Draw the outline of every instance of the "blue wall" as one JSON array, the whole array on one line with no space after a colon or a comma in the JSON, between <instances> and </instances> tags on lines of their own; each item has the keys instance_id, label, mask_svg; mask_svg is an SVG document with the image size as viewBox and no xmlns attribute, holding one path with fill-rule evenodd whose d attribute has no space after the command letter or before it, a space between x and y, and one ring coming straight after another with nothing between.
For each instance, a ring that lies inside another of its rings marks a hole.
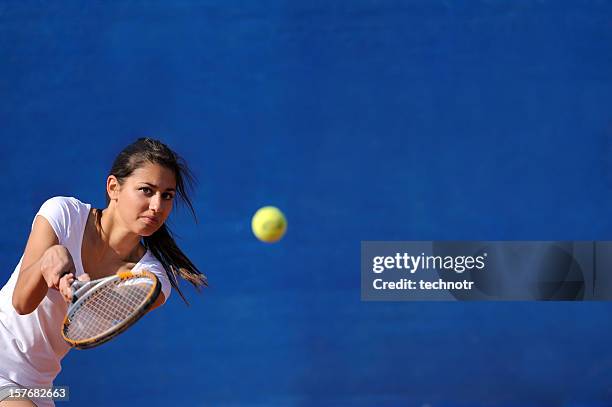
<instances>
[{"instance_id":1,"label":"blue wall","mask_svg":"<svg viewBox=\"0 0 612 407\"><path fill-rule=\"evenodd\" d=\"M161 406L169 403L188 406L612 406L612 305L605 303L364 303L359 300L359 249L361 240L502 239L612 239L612 52L612 3L604 1L350 1L346 2L212 1L0 2L0 151L3 232L0 236L0 276L5 282L21 255L35 210L51 195L71 195L100 207L104 204L104 181L114 155L126 144L143 134L162 139L185 157L200 180L194 196L199 218L197 226L180 207L170 220L185 250L208 275L212 286L200 296L191 293L189 309L175 296L119 339L95 350L70 352L55 384L71 386L71 406ZM266 245L252 238L249 219L258 207L268 204L280 206L289 218L289 234L277 245Z\"/></svg>"}]
</instances>

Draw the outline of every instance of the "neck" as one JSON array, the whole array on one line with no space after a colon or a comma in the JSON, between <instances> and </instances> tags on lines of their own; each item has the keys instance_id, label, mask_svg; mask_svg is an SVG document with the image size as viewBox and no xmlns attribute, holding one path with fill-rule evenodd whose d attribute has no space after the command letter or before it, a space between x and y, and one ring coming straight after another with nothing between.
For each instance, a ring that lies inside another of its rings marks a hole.
<instances>
[{"instance_id":1,"label":"neck","mask_svg":"<svg viewBox=\"0 0 612 407\"><path fill-rule=\"evenodd\" d=\"M99 224L96 228L98 240L96 245L101 259L109 256L124 261L134 261L138 253L141 236L133 233L126 228L118 217L114 207L111 205L100 213L101 219Z\"/></svg>"}]
</instances>

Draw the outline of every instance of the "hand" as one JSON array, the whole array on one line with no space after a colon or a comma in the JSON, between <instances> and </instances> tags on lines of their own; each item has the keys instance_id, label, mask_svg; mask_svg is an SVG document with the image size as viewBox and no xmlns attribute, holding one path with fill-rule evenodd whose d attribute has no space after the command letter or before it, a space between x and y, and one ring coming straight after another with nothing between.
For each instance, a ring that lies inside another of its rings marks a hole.
<instances>
[{"instance_id":1,"label":"hand","mask_svg":"<svg viewBox=\"0 0 612 407\"><path fill-rule=\"evenodd\" d=\"M73 273L68 273L61 277L59 284L59 290L62 296L69 305L72 301L73 294L72 289L72 285L75 280ZM78 278L79 281L90 281L89 275L85 273Z\"/></svg>"},{"instance_id":2,"label":"hand","mask_svg":"<svg viewBox=\"0 0 612 407\"><path fill-rule=\"evenodd\" d=\"M40 268L42 275L48 287L51 288L59 289L60 278L67 273L74 273L75 269L72 257L66 247L59 245L55 245L48 248L44 253L41 259Z\"/></svg>"}]
</instances>

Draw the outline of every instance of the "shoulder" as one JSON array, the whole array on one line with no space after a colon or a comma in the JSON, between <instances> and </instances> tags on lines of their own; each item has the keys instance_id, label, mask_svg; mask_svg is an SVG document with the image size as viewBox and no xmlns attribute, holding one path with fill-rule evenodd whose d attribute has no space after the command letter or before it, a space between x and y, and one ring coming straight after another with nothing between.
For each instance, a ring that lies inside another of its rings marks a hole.
<instances>
[{"instance_id":1,"label":"shoulder","mask_svg":"<svg viewBox=\"0 0 612 407\"><path fill-rule=\"evenodd\" d=\"M51 198L44 202L38 211L37 216L41 216L45 218L54 230L61 244L70 234L70 230L76 225L80 224L87 219L89 212L90 206L73 197L56 196ZM33 227L36 217L33 222Z\"/></svg>"},{"instance_id":2,"label":"shoulder","mask_svg":"<svg viewBox=\"0 0 612 407\"><path fill-rule=\"evenodd\" d=\"M159 280L161 284L162 291L166 300L169 296L171 291L171 283L165 268L159 260L152 254L150 250L147 250L145 254L139 262L138 265L138 269L143 270L147 270L154 274Z\"/></svg>"},{"instance_id":3,"label":"shoulder","mask_svg":"<svg viewBox=\"0 0 612 407\"><path fill-rule=\"evenodd\" d=\"M140 264L142 268L155 273L156 275L159 274L166 276L166 272L161 262L158 261L154 256L147 252L141 261Z\"/></svg>"},{"instance_id":4,"label":"shoulder","mask_svg":"<svg viewBox=\"0 0 612 407\"><path fill-rule=\"evenodd\" d=\"M80 212L84 210L89 210L90 205L83 203L79 199L72 197L57 196L48 199L41 205L41 210L45 209L50 210L59 210L67 212Z\"/></svg>"}]
</instances>

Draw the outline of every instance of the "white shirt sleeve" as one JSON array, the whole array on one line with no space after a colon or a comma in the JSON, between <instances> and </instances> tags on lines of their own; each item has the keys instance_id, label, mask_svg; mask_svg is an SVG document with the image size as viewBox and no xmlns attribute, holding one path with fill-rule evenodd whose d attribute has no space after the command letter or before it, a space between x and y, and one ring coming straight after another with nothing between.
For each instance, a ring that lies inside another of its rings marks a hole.
<instances>
[{"instance_id":1,"label":"white shirt sleeve","mask_svg":"<svg viewBox=\"0 0 612 407\"><path fill-rule=\"evenodd\" d=\"M70 200L72 198L62 197L53 197L44 202L37 214L44 217L50 224L58 238L60 244L65 244L65 240L66 240L70 231L70 218L69 218L71 206L74 206Z\"/></svg>"},{"instance_id":2,"label":"white shirt sleeve","mask_svg":"<svg viewBox=\"0 0 612 407\"><path fill-rule=\"evenodd\" d=\"M161 286L161 290L164 295L164 302L167 301L171 293L171 284L168 276L165 270L162 265L153 255L149 250L146 255L147 256L146 261L141 261L138 268L146 269L155 275L159 279Z\"/></svg>"}]
</instances>

